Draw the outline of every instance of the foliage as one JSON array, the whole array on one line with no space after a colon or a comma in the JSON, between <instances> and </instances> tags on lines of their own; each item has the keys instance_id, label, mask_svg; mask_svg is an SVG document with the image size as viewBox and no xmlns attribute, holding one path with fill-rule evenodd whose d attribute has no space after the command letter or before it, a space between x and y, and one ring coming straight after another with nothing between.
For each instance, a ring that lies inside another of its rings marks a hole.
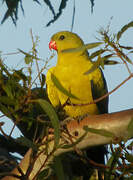
<instances>
[{"instance_id":1,"label":"foliage","mask_svg":"<svg viewBox=\"0 0 133 180\"><path fill-rule=\"evenodd\" d=\"M16 25L18 18L18 14L19 6L20 4L20 7L24 15L24 10L22 2L24 1L22 0L3 0L3 3L5 3L7 7L7 10L1 22L3 24L10 16L14 25ZM53 1L51 0L43 0L43 3L47 6L48 6L49 9L53 16L53 19L52 19L48 22L46 26L48 26L52 23L53 23L61 16L63 11L67 6L67 1L69 0L61 0L59 7L56 13L54 6L53 5ZM90 0L91 6L91 10L93 13L94 1L95 0ZM36 4L42 5L41 2L41 0L33 0L33 2L38 3ZM73 14L73 18L74 20L74 16ZM75 7L76 6L72 7L75 8ZM75 11L74 8L73 11ZM72 26L73 28L73 25Z\"/></svg>"},{"instance_id":2,"label":"foliage","mask_svg":"<svg viewBox=\"0 0 133 180\"><path fill-rule=\"evenodd\" d=\"M3 24L7 18L11 17L12 21L14 24L15 26L16 24L17 19L18 21L18 13L19 3L21 8L21 9L24 15L24 10L22 4L22 0L3 0L3 3L6 3L8 9L7 10L5 14L1 23Z\"/></svg>"},{"instance_id":3,"label":"foliage","mask_svg":"<svg viewBox=\"0 0 133 180\"><path fill-rule=\"evenodd\" d=\"M51 59L44 61L44 67L39 68L39 62L43 60L38 57L37 51L38 37L34 38L31 31L33 47L28 53L21 50L18 51L24 55L25 64L27 65L26 72L24 67L18 70L14 69L11 70L6 66L1 57L0 64L0 111L4 114L0 116L1 120L5 116L14 122L14 126L9 136L4 133L3 128L4 120L0 124L0 130L3 136L0 139L1 143L4 137L6 139L3 147L8 147L9 152L17 152L23 156L29 147L33 149L33 155L31 158L30 166L26 174L28 178L30 172L30 168L33 166L36 159L36 153L40 146L44 145L42 140L45 136L47 140L45 143L45 147L42 151L47 157L47 162L58 147L59 149L60 132L64 132L66 136L68 133L63 125L59 121L61 117L59 110L53 108L47 97L45 86L45 76L43 72L46 68L48 63ZM133 157L131 153L133 142L122 142L114 141L115 146L110 145L110 155L105 165L101 164L97 164L86 157L86 154L69 153L56 158L54 162L49 165L49 168L38 173L38 179L50 179L50 177L61 174L61 178L67 177L70 179L81 179L81 174L87 173L90 167L102 170L106 180L110 179L131 179L133 175ZM133 46L123 46L120 42L122 36L128 29L132 27L132 21L126 25L117 33L113 35L109 35L109 30L100 30L101 38L98 43L92 43L80 48L91 49L98 48L88 56L93 62L93 67L84 73L86 74L90 73L100 66L104 68L105 65L114 65L122 62L127 69L130 76L105 96L107 96L112 93L126 82L133 77L133 75L128 64L133 65L133 62L128 55L133 53ZM110 137L114 136L113 134L104 130L96 130L88 127L84 127L85 132L84 136L74 143L68 144L64 144L60 147L65 148L74 147L74 145L81 141L88 132L99 134L103 136ZM74 95L64 89L56 77L53 76L53 82L59 90L69 97L73 97ZM52 133L54 128L54 141L55 145L50 154L48 154L48 150L51 140L47 138L48 132ZM16 125L19 128L23 135L24 136L17 139L12 139L12 133ZM36 65L37 73L36 77L33 79L32 68L34 63ZM132 130L132 120L128 130L130 134ZM52 9L52 5L49 5L50 1L45 1L50 7L48 8ZM71 49L71 52L75 51L80 51L80 49ZM75 170L79 167L80 165L80 173ZM18 149L13 150L17 145ZM91 103L99 101L98 99ZM101 97L101 99L106 97ZM93 179L97 178L91 177ZM16 145L11 146L12 144Z\"/></svg>"}]
</instances>

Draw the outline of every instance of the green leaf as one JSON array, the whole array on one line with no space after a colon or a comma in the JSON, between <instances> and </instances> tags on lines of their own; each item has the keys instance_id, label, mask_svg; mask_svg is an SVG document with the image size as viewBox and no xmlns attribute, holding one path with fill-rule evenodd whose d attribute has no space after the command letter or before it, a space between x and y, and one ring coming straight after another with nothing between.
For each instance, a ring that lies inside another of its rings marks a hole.
<instances>
[{"instance_id":1,"label":"green leaf","mask_svg":"<svg viewBox=\"0 0 133 180\"><path fill-rule=\"evenodd\" d=\"M22 118L21 116L21 121L26 122L27 126L27 131L29 131L31 127L36 120L37 119L32 118L34 117L27 116L23 116Z\"/></svg>"},{"instance_id":2,"label":"green leaf","mask_svg":"<svg viewBox=\"0 0 133 180\"><path fill-rule=\"evenodd\" d=\"M0 103L2 103L6 105L15 105L15 103L16 103L14 99L10 99L9 97L5 96L1 96L0 99Z\"/></svg>"},{"instance_id":3,"label":"green leaf","mask_svg":"<svg viewBox=\"0 0 133 180\"><path fill-rule=\"evenodd\" d=\"M103 57L104 61L105 60L110 58L113 57L114 54L112 53L104 56Z\"/></svg>"},{"instance_id":4,"label":"green leaf","mask_svg":"<svg viewBox=\"0 0 133 180\"><path fill-rule=\"evenodd\" d=\"M107 166L109 166L109 168L112 164L114 160L114 156L112 156L108 159Z\"/></svg>"},{"instance_id":5,"label":"green leaf","mask_svg":"<svg viewBox=\"0 0 133 180\"><path fill-rule=\"evenodd\" d=\"M104 63L104 65L114 65L119 64L121 63L114 60L105 60Z\"/></svg>"},{"instance_id":6,"label":"green leaf","mask_svg":"<svg viewBox=\"0 0 133 180\"><path fill-rule=\"evenodd\" d=\"M55 163L54 164L55 172L58 180L65 180L65 174L64 176L63 166L61 160L62 159L58 156L56 156L54 160Z\"/></svg>"},{"instance_id":7,"label":"green leaf","mask_svg":"<svg viewBox=\"0 0 133 180\"><path fill-rule=\"evenodd\" d=\"M41 180L48 179L48 178L51 173L50 172L50 167L49 169L45 169L39 173L38 177L37 175L37 180Z\"/></svg>"},{"instance_id":8,"label":"green leaf","mask_svg":"<svg viewBox=\"0 0 133 180\"><path fill-rule=\"evenodd\" d=\"M4 85L3 83L2 87L5 92L6 92L7 96L11 98L12 100L13 98L12 89L11 85L7 83L7 84Z\"/></svg>"},{"instance_id":9,"label":"green leaf","mask_svg":"<svg viewBox=\"0 0 133 180\"><path fill-rule=\"evenodd\" d=\"M49 117L51 121L52 125L54 129L55 144L56 147L59 143L60 135L60 125L58 117L53 107L48 101L42 99L38 99L33 102L35 102L39 103L39 104Z\"/></svg>"},{"instance_id":10,"label":"green leaf","mask_svg":"<svg viewBox=\"0 0 133 180\"><path fill-rule=\"evenodd\" d=\"M98 51L96 57L98 54L98 58L97 61L93 62L93 66L86 72L84 74L86 75L93 72L94 71L100 66L103 68L101 69L104 69L104 65L115 65L120 63L118 62L113 60L109 60L109 57L110 59L113 55L114 54L109 54L105 56L101 57L100 55L100 51ZM102 52L104 52L103 50Z\"/></svg>"},{"instance_id":11,"label":"green leaf","mask_svg":"<svg viewBox=\"0 0 133 180\"><path fill-rule=\"evenodd\" d=\"M24 59L26 64L31 64L29 63L33 62L33 58L31 56L27 55L26 55Z\"/></svg>"},{"instance_id":12,"label":"green leaf","mask_svg":"<svg viewBox=\"0 0 133 180\"><path fill-rule=\"evenodd\" d=\"M52 81L57 88L58 89L64 94L69 97L71 98L78 99L80 98L78 98L70 92L67 91L62 85L59 81L54 74L51 73L51 77Z\"/></svg>"},{"instance_id":13,"label":"green leaf","mask_svg":"<svg viewBox=\"0 0 133 180\"><path fill-rule=\"evenodd\" d=\"M46 78L44 74L41 74L41 87L42 89L45 84Z\"/></svg>"},{"instance_id":14,"label":"green leaf","mask_svg":"<svg viewBox=\"0 0 133 180\"><path fill-rule=\"evenodd\" d=\"M85 48L88 49L92 49L97 47L101 45L102 44L104 43L102 42L96 42L94 43L89 43L85 45Z\"/></svg>"},{"instance_id":15,"label":"green leaf","mask_svg":"<svg viewBox=\"0 0 133 180\"><path fill-rule=\"evenodd\" d=\"M132 118L127 128L129 138L130 137L132 137L133 135L133 118Z\"/></svg>"},{"instance_id":16,"label":"green leaf","mask_svg":"<svg viewBox=\"0 0 133 180\"><path fill-rule=\"evenodd\" d=\"M101 65L104 70L104 66L103 57L102 59L100 55L99 54L97 61L95 62L93 62L93 64L91 68L83 74L87 75L93 72Z\"/></svg>"},{"instance_id":17,"label":"green leaf","mask_svg":"<svg viewBox=\"0 0 133 180\"><path fill-rule=\"evenodd\" d=\"M102 49L99 50L94 52L89 56L89 60L90 59L96 58L95 57L100 55L104 53L106 50Z\"/></svg>"},{"instance_id":18,"label":"green leaf","mask_svg":"<svg viewBox=\"0 0 133 180\"><path fill-rule=\"evenodd\" d=\"M117 41L119 41L119 40L125 31L131 27L133 27L133 21L131 21L131 22L123 26L119 32L117 34Z\"/></svg>"},{"instance_id":19,"label":"green leaf","mask_svg":"<svg viewBox=\"0 0 133 180\"><path fill-rule=\"evenodd\" d=\"M28 53L23 51L24 50L18 49L21 53L25 55L25 63L28 64L32 62L33 60L34 59L39 60L41 59L37 57Z\"/></svg>"},{"instance_id":20,"label":"green leaf","mask_svg":"<svg viewBox=\"0 0 133 180\"><path fill-rule=\"evenodd\" d=\"M26 81L27 80L27 76L23 73L23 69L19 69L21 70L14 70L13 73L13 78L20 80L22 80Z\"/></svg>"},{"instance_id":21,"label":"green leaf","mask_svg":"<svg viewBox=\"0 0 133 180\"><path fill-rule=\"evenodd\" d=\"M130 178L127 177L126 179L124 176L124 180L133 180L133 176L128 177Z\"/></svg>"},{"instance_id":22,"label":"green leaf","mask_svg":"<svg viewBox=\"0 0 133 180\"><path fill-rule=\"evenodd\" d=\"M83 129L88 132L95 133L93 134L98 134L102 136L109 137L113 138L114 136L114 134L112 132L104 130L105 129L99 129L89 128L88 126L84 126L84 128Z\"/></svg>"},{"instance_id":23,"label":"green leaf","mask_svg":"<svg viewBox=\"0 0 133 180\"><path fill-rule=\"evenodd\" d=\"M16 142L17 142L24 146L29 147L27 148L31 148L36 151L37 151L38 148L37 147L32 141L25 137L22 136L18 138L17 137Z\"/></svg>"},{"instance_id":24,"label":"green leaf","mask_svg":"<svg viewBox=\"0 0 133 180\"><path fill-rule=\"evenodd\" d=\"M112 58L114 54L111 53L111 54L106 55L102 57L104 65L113 65L120 64L120 63L114 60L110 60L109 58Z\"/></svg>"},{"instance_id":25,"label":"green leaf","mask_svg":"<svg viewBox=\"0 0 133 180\"><path fill-rule=\"evenodd\" d=\"M132 163L133 163L133 155L131 154L127 153L125 154L126 160L127 160Z\"/></svg>"},{"instance_id":26,"label":"green leaf","mask_svg":"<svg viewBox=\"0 0 133 180\"><path fill-rule=\"evenodd\" d=\"M83 51L87 49L92 49L97 47L101 45L102 44L104 43L100 42L94 42L96 43L91 43L83 45L82 46L77 48L73 48L62 50L63 53L73 53Z\"/></svg>"},{"instance_id":27,"label":"green leaf","mask_svg":"<svg viewBox=\"0 0 133 180\"><path fill-rule=\"evenodd\" d=\"M115 173L115 169L113 169L117 166L119 157L120 157L121 152L120 149L116 149L118 150L113 153L113 154L110 158L107 164L107 166L111 167L108 169L107 168L107 173L105 175L105 179L108 179L106 180L111 179L111 175Z\"/></svg>"},{"instance_id":28,"label":"green leaf","mask_svg":"<svg viewBox=\"0 0 133 180\"><path fill-rule=\"evenodd\" d=\"M3 64L2 60L0 60L0 67L2 68L0 68L3 73L3 70L6 74L6 75L10 77L11 75L8 70L6 66L6 65ZM4 75L3 76L4 78Z\"/></svg>"},{"instance_id":29,"label":"green leaf","mask_svg":"<svg viewBox=\"0 0 133 180\"><path fill-rule=\"evenodd\" d=\"M68 145L65 145L62 147L60 147L66 149L71 148L78 144L78 143L82 141L87 134L87 133L86 131L83 135L74 142L73 143Z\"/></svg>"},{"instance_id":30,"label":"green leaf","mask_svg":"<svg viewBox=\"0 0 133 180\"><path fill-rule=\"evenodd\" d=\"M6 105L2 105L0 102L0 110L3 114L12 119L12 117L10 112L8 108L6 107L4 106Z\"/></svg>"}]
</instances>

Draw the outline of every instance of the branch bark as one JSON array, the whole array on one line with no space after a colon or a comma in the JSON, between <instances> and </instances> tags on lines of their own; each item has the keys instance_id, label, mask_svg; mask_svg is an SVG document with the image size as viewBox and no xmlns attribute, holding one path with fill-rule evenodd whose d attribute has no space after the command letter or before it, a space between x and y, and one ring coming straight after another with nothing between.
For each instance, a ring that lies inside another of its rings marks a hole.
<instances>
[{"instance_id":1,"label":"branch bark","mask_svg":"<svg viewBox=\"0 0 133 180\"><path fill-rule=\"evenodd\" d=\"M54 145L54 138L53 134L49 134L46 138L45 136L43 140L43 145L41 146L36 159L32 170L30 174L29 175L29 180L31 180L35 179L38 173L42 170L48 167L49 162L53 161L54 156L58 156L63 153L70 151L74 151L76 147L76 149L84 149L93 146L103 145L116 142L115 143L119 142L123 140L125 141L133 137L133 130L131 131L129 127L131 122L133 119L133 109L129 109L131 110L127 110L119 112L108 114L89 116L85 118L79 122L77 120L73 120L69 121L66 125L67 133L63 131L61 134L60 143L58 144L63 145L70 145L70 147L64 148L61 146L63 148L58 148L54 150L55 146ZM19 165L19 166L25 175L30 164L30 158L32 154L32 149L28 149L30 150L28 151ZM109 134L113 134L113 136L111 135L103 135L88 131L85 131L84 126L95 129L110 132ZM43 152L46 147L47 142L45 141L50 140L48 147L48 151L47 155ZM6 177L1 180L17 180L17 178L11 177ZM14 169L12 173L16 175L20 175L20 173L17 169ZM73 146L71 144L75 142L80 139L83 135L84 136L82 140L77 143ZM49 159L48 157L49 154Z\"/></svg>"}]
</instances>

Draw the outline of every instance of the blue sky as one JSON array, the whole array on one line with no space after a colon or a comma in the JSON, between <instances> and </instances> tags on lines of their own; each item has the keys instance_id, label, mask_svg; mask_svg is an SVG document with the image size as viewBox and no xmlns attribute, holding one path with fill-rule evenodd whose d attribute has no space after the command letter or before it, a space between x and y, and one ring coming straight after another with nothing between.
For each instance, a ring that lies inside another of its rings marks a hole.
<instances>
[{"instance_id":1,"label":"blue sky","mask_svg":"<svg viewBox=\"0 0 133 180\"><path fill-rule=\"evenodd\" d=\"M30 30L32 27L33 34L40 37L40 41L38 49L39 57L43 58L44 60L50 57L51 52L49 51L48 44L51 36L55 33L62 30L70 30L71 28L73 7L73 0L67 2L67 8L63 12L62 16L53 24L48 27L45 26L52 17L52 15L49 9L46 5L41 6L31 1L24 0L23 4L25 11L25 18L20 10L19 15L19 19L17 23L17 27L14 27L10 18L2 25L0 25L0 50L4 54L9 53L16 52L18 47L19 48L27 52L31 49L32 43L30 35ZM110 21L111 17L112 17L110 28L112 33L116 33L122 26L128 23L133 20L133 1L131 0L124 1L120 0L109 0L111 1L103 0L101 1L95 0L94 12L91 15L91 8L89 0L80 1L76 0L75 1L76 4L75 19L73 31L79 34L86 43L98 41L95 39L98 35L97 31L102 27L106 28ZM109 111L112 112L118 111L126 109L133 107L133 79L132 79L110 96ZM120 64L122 65L109 66L105 68L104 72L107 82L109 90L111 90L125 79L129 75L124 65ZM23 55L13 55L11 56L3 55L4 61L9 67L14 68L19 68L26 65L24 65ZM128 45L133 46L133 27L124 34L121 40L123 45ZM6 6L2 5L0 9L2 15L6 10ZM60 1L54 0L51 2L55 3L56 11ZM55 57L51 62L51 66L57 62ZM8 122L8 127L12 128L12 124ZM40 62L40 66L43 66L42 62ZM8 132L9 128L5 127ZM2 16L0 16L0 20L2 20ZM19 132L15 131L15 135ZM133 68L131 65L131 71ZM43 5L43 0L41 2ZM132 56L129 57L133 58Z\"/></svg>"}]
</instances>

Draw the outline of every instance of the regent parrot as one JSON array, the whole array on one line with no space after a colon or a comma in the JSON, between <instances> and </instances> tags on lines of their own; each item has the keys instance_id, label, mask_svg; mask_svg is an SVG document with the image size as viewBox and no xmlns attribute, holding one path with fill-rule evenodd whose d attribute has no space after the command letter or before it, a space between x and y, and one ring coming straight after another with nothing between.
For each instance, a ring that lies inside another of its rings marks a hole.
<instances>
[{"instance_id":1,"label":"regent parrot","mask_svg":"<svg viewBox=\"0 0 133 180\"><path fill-rule=\"evenodd\" d=\"M77 34L67 31L62 31L53 35L49 44L49 48L57 51L58 57L56 66L53 67L48 70L46 77L47 93L51 104L55 107L62 105L64 110L67 115L73 118L86 115L86 114L91 115L99 114L108 113L108 97L98 102L93 104L89 104L91 102L95 99L99 98L107 93L107 87L105 79L102 71L99 67L92 72L87 74L85 73L93 66L93 62L89 58L87 49L83 48L84 44L82 40ZM87 152L89 159L90 159L98 163L104 163L105 147L101 146L90 148ZM62 86L64 88L73 95L76 98L68 96L58 89L55 85L52 80L51 75L54 75L58 80ZM72 50L77 48L80 50L74 51ZM68 100L69 104L66 104ZM82 105L83 104L87 104L89 105Z\"/></svg>"}]
</instances>

